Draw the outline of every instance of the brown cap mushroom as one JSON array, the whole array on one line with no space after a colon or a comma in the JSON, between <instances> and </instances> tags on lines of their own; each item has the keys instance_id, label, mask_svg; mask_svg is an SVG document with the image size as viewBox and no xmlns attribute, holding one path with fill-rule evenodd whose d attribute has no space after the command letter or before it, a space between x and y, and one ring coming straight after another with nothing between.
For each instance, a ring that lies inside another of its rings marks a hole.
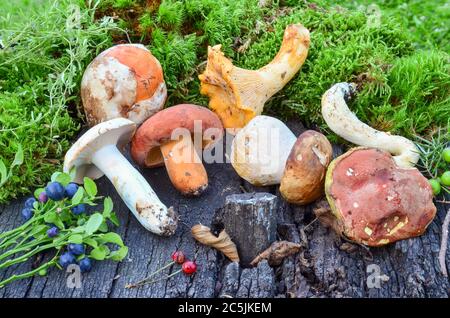
<instances>
[{"instance_id":1,"label":"brown cap mushroom","mask_svg":"<svg viewBox=\"0 0 450 318\"><path fill-rule=\"evenodd\" d=\"M139 124L163 108L167 95L167 91L163 76L163 72L159 62L144 45L137 44L122 44L110 48L104 51L95 58L86 69L81 82L81 96L88 123L91 126L107 120L119 117L123 117Z\"/></svg>"},{"instance_id":2,"label":"brown cap mushroom","mask_svg":"<svg viewBox=\"0 0 450 318\"><path fill-rule=\"evenodd\" d=\"M320 133L312 130L307 130L299 136L292 149L286 162L286 165L280 186L280 193L286 201L296 204L307 204L314 201L323 195L324 182L327 168L332 158L332 146L326 137Z\"/></svg>"},{"instance_id":3,"label":"brown cap mushroom","mask_svg":"<svg viewBox=\"0 0 450 318\"><path fill-rule=\"evenodd\" d=\"M329 166L326 177L325 189L326 195L336 222L333 227L338 229L351 240L371 246L379 246L400 240L421 235L433 219L436 212L436 208L433 203L432 189L427 180L416 168L400 168L388 152L372 148L354 148L336 159Z\"/></svg>"},{"instance_id":4,"label":"brown cap mushroom","mask_svg":"<svg viewBox=\"0 0 450 318\"><path fill-rule=\"evenodd\" d=\"M164 164L173 185L182 193L186 195L199 195L207 188L208 182L206 171L197 153L196 148L192 142L191 135L200 138L202 148L209 148L223 137L223 127L218 117L211 111L204 107L190 104L180 104L163 110L147 120L142 125L137 131L132 141L131 152L133 159L139 164L148 167L155 167ZM172 139L175 131L181 128L189 134L178 140ZM203 132L214 128L209 139Z\"/></svg>"}]
</instances>

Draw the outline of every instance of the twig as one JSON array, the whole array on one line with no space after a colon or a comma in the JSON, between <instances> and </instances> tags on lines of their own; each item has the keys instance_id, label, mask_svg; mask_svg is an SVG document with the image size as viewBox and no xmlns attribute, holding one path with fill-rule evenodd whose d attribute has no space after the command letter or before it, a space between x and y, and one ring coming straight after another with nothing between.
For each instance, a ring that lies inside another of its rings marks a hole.
<instances>
[{"instance_id":1,"label":"twig","mask_svg":"<svg viewBox=\"0 0 450 318\"><path fill-rule=\"evenodd\" d=\"M445 217L442 227L442 239L439 254L439 262L442 274L446 277L448 277L447 268L446 269L445 259L447 248L448 238L450 219L450 210L449 208Z\"/></svg>"}]
</instances>

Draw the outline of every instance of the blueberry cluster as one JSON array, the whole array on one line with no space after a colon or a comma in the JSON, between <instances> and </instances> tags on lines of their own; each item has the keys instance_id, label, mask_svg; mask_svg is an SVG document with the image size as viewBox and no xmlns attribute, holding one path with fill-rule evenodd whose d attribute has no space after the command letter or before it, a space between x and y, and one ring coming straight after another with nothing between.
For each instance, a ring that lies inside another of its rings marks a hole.
<instances>
[{"instance_id":1,"label":"blueberry cluster","mask_svg":"<svg viewBox=\"0 0 450 318\"><path fill-rule=\"evenodd\" d=\"M38 201L42 203L46 203L49 199L55 201L60 201L66 198L70 199L74 196L77 191L79 187L76 183L69 183L65 188L61 183L57 182L52 182L47 185L44 191L40 193L37 200L33 197L28 198L25 203L25 206L21 213L22 217L25 222L30 220L33 216L33 208L34 204ZM85 204L79 204L79 205L72 207L71 210L74 215L79 215L85 212ZM50 229L48 233L49 237L53 237L57 235L58 228L54 229Z\"/></svg>"},{"instance_id":2,"label":"blueberry cluster","mask_svg":"<svg viewBox=\"0 0 450 318\"><path fill-rule=\"evenodd\" d=\"M92 264L91 260L87 257L82 257L77 263L77 256L85 255L85 246L82 244L74 244L72 243L68 245L67 251L60 256L59 263L61 267L66 268L72 264L78 264L81 272L87 272L91 270Z\"/></svg>"},{"instance_id":3,"label":"blueberry cluster","mask_svg":"<svg viewBox=\"0 0 450 318\"><path fill-rule=\"evenodd\" d=\"M65 188L60 182L51 182L46 186L44 191L40 193L37 200L33 197L28 198L25 202L25 205L21 213L22 217L25 222L29 221L34 216L33 209L36 202L45 203L49 200L60 201L66 198L71 199L77 191L79 187L76 183L69 183ZM87 272L91 270L92 266L91 259L85 256L77 261L77 257L85 254L85 246L82 244L69 244L67 247L67 251L60 256L59 261L61 267L66 268L72 264L78 264L80 268L81 272ZM51 239L59 235L59 228L51 223L46 235ZM85 213L86 209L85 204L79 204L71 208L72 213L75 215L79 215Z\"/></svg>"}]
</instances>

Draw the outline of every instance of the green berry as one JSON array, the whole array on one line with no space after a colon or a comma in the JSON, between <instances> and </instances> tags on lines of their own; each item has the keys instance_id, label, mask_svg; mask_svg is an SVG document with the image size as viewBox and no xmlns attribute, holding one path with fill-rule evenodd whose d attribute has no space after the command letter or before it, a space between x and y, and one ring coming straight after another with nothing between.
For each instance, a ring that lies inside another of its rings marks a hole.
<instances>
[{"instance_id":1,"label":"green berry","mask_svg":"<svg viewBox=\"0 0 450 318\"><path fill-rule=\"evenodd\" d=\"M441 183L446 186L450 186L450 171L447 171L443 173L440 178L441 179Z\"/></svg>"},{"instance_id":2,"label":"green berry","mask_svg":"<svg viewBox=\"0 0 450 318\"><path fill-rule=\"evenodd\" d=\"M47 269L43 268L45 269L42 269L38 272L39 276L46 276L47 274Z\"/></svg>"},{"instance_id":3,"label":"green berry","mask_svg":"<svg viewBox=\"0 0 450 318\"><path fill-rule=\"evenodd\" d=\"M434 179L430 179L429 181L429 185L430 183L432 189L433 195L438 195L440 193L441 189L441 185L440 185L439 181L438 181Z\"/></svg>"},{"instance_id":4,"label":"green berry","mask_svg":"<svg viewBox=\"0 0 450 318\"><path fill-rule=\"evenodd\" d=\"M447 149L444 149L442 154L443 158L446 162L450 163L450 148L445 148Z\"/></svg>"}]
</instances>

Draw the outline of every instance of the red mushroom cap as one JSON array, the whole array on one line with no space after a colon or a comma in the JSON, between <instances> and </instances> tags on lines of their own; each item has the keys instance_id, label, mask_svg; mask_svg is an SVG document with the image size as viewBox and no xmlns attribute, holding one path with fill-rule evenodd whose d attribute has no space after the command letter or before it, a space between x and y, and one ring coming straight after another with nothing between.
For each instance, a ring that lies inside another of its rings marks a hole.
<instances>
[{"instance_id":1,"label":"red mushroom cap","mask_svg":"<svg viewBox=\"0 0 450 318\"><path fill-rule=\"evenodd\" d=\"M421 235L435 216L436 208L433 203L432 190L426 178L415 168L410 169L398 168L389 152L371 148L355 148L336 159L331 163L327 172L325 189L327 197L338 225L333 227L340 229L351 240L371 246L378 246L404 239Z\"/></svg>"},{"instance_id":2,"label":"red mushroom cap","mask_svg":"<svg viewBox=\"0 0 450 318\"><path fill-rule=\"evenodd\" d=\"M223 127L221 122L217 115L208 109L204 107L191 104L180 104L165 109L159 112L145 121L137 131L132 140L131 147L131 154L134 161L141 165L148 167L153 167L161 165L164 162L159 146L171 140L171 135L173 130L179 128L184 128L189 130L193 135L195 120L201 124L202 135L205 130L216 127L217 131L210 139L203 139L203 148L207 148L221 139L223 135Z\"/></svg>"}]
</instances>

